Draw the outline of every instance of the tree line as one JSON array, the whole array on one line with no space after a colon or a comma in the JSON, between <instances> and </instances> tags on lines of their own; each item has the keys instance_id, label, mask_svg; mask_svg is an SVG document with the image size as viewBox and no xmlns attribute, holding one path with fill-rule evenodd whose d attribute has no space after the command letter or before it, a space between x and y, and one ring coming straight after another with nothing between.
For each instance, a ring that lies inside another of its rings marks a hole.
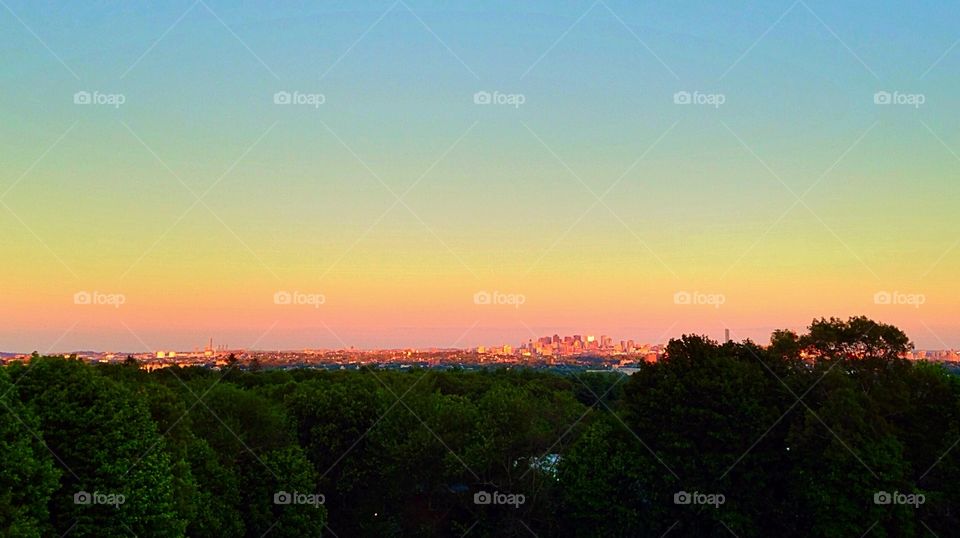
<instances>
[{"instance_id":1,"label":"tree line","mask_svg":"<svg viewBox=\"0 0 960 538\"><path fill-rule=\"evenodd\" d=\"M302 370L170 368L148 373L135 363L90 365L72 358L38 356L0 368L0 535L7 536L530 536L880 536L949 535L960 523L960 379L939 365L900 358L912 345L898 328L859 317L814 320L804 334L777 330L766 346L747 341L719 343L693 334L669 342L663 361L646 364L634 375L513 369L464 370Z\"/></svg>"}]
</instances>

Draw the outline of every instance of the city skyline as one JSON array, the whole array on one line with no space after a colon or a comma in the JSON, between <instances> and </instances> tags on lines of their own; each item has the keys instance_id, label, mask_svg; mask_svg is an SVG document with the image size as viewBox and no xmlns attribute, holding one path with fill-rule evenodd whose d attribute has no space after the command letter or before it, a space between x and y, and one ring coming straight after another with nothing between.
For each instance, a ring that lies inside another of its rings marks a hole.
<instances>
[{"instance_id":1,"label":"city skyline","mask_svg":"<svg viewBox=\"0 0 960 538\"><path fill-rule=\"evenodd\" d=\"M171 358L180 355L226 356L235 353L269 353L273 352L292 353L311 352L382 353L405 352L427 353L452 351L461 352L519 354L560 357L577 355L646 353L652 350L659 352L665 348L669 341L646 341L628 337L623 338L613 337L606 334L593 334L581 331L575 334L552 334L515 342L503 340L470 345L465 344L446 346L405 346L361 347L341 342L341 346L292 348L242 347L220 342L210 337L206 345L196 345L189 347L161 346L148 349L48 349L44 354L65 355L80 353L91 353L121 357L125 355L140 356L167 355ZM911 354L915 359L927 354L946 354L951 356L950 360L956 360L957 348L924 348L915 346ZM719 343L730 342L742 343L748 340L761 347L767 347L766 342L747 339L735 340L726 328L722 337L714 338L710 335L699 333L679 336L702 336ZM1 355L27 357L38 350L26 351L0 350ZM802 333L803 329L793 332Z\"/></svg>"}]
</instances>

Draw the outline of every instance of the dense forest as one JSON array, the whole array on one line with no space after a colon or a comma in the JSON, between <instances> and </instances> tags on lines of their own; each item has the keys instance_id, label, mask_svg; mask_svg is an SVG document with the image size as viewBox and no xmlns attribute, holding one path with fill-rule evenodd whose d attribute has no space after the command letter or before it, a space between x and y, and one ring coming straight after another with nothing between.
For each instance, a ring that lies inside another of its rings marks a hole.
<instances>
[{"instance_id":1,"label":"dense forest","mask_svg":"<svg viewBox=\"0 0 960 538\"><path fill-rule=\"evenodd\" d=\"M147 373L130 360L124 364L92 366L68 357L41 357L0 369L0 536L50 536L298 536L885 536L956 535L960 516L960 379L939 365L899 358L912 344L899 329L863 318L815 320L804 334L777 330L768 344L717 342L695 335L669 342L665 360L645 365L633 375L516 370L262 370L242 363L220 370L171 368Z\"/></svg>"}]
</instances>

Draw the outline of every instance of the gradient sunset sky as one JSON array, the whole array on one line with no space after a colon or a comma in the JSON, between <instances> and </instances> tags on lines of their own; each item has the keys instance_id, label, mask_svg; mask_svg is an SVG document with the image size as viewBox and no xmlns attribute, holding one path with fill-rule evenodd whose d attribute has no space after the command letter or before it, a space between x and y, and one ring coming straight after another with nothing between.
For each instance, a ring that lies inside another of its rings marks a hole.
<instances>
[{"instance_id":1,"label":"gradient sunset sky","mask_svg":"<svg viewBox=\"0 0 960 538\"><path fill-rule=\"evenodd\" d=\"M960 212L960 13L952 3L759 1L638 3L614 0L545 2L242 2L206 0L139 3L1 0L0 7L0 310L0 351L192 349L207 342L261 348L515 345L544 334L601 334L656 343L686 332L766 341L772 328L803 328L813 317L863 314L901 326L921 348L960 347ZM320 106L275 104L275 92L324 95ZM275 304L276 292L323 295L322 306ZM75 104L74 93L122 94L123 105ZM522 105L475 104L475 92L522 95ZM522 295L523 305L475 304L476 292ZM723 96L721 106L674 103L681 91ZM122 306L74 304L77 293L124 296ZM875 93L881 92L922 99L922 104L876 104ZM676 294L722 297L722 304L677 304Z\"/></svg>"}]
</instances>

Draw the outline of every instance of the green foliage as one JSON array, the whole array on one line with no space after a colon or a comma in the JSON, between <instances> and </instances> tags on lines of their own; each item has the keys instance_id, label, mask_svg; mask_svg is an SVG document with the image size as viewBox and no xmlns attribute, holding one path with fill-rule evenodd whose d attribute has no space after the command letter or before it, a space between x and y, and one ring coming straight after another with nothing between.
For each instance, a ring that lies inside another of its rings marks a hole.
<instances>
[{"instance_id":1,"label":"green foliage","mask_svg":"<svg viewBox=\"0 0 960 538\"><path fill-rule=\"evenodd\" d=\"M239 495L234 508L240 514L247 534L261 535L269 531L277 536L301 536L305 533L318 532L325 524L326 511L323 506L278 505L274 502L275 494L297 492L309 495L318 494L313 468L297 442L290 423L282 407L254 392L214 380L209 386L199 383L193 388L185 388L189 399L204 399L193 406L189 414L195 430L209 445L222 467L230 470L230 478L238 487Z\"/></svg>"},{"instance_id":2,"label":"green foliage","mask_svg":"<svg viewBox=\"0 0 960 538\"><path fill-rule=\"evenodd\" d=\"M59 487L52 495L48 504L54 529L59 535L69 531L76 536L125 536L131 532L156 536L181 536L185 525L176 512L173 496L173 479L169 455L163 448L163 440L150 416L146 403L119 384L98 374L91 368L75 360L34 358L24 373L17 379L19 395L38 417L44 440L62 469ZM84 492L94 497L92 504L77 504L75 496ZM123 503L97 503L97 494L118 499L122 495Z\"/></svg>"},{"instance_id":3,"label":"green foliage","mask_svg":"<svg viewBox=\"0 0 960 538\"><path fill-rule=\"evenodd\" d=\"M835 318L815 320L810 326L808 334L802 336L799 340L800 348L824 358L838 359L843 358L873 358L894 359L913 347L908 338L901 330L891 325L876 322L865 317L852 317L845 321Z\"/></svg>"},{"instance_id":4,"label":"green foliage","mask_svg":"<svg viewBox=\"0 0 960 538\"><path fill-rule=\"evenodd\" d=\"M559 515L568 536L576 536L578 531L586 531L589 535L598 537L660 535L668 529L653 530L656 509L647 489L642 485L649 483L660 470L649 465L649 457L624 426L611 416L605 416L591 424L560 462L558 481L562 484ZM642 461L648 465L638 465Z\"/></svg>"},{"instance_id":5,"label":"green foliage","mask_svg":"<svg viewBox=\"0 0 960 538\"><path fill-rule=\"evenodd\" d=\"M238 362L220 372L192 367L146 372L133 363L93 366L71 359L39 357L0 370L0 536L180 536L203 537L279 536L571 536L864 536L916 536L932 530L944 537L960 526L960 447L960 378L931 363L912 363L899 357L912 345L899 329L863 318L814 320L806 334L776 330L768 347L748 342L720 344L696 335L670 341L664 361L643 365L637 374L564 374L526 370L443 371L362 369L354 372L242 370ZM117 507L73 502L78 491L122 494L126 501ZM878 493L923 494L925 502L917 506L875 503ZM516 506L474 503L474 495L483 492L524 496ZM676 503L683 492L724 496L715 506Z\"/></svg>"},{"instance_id":6,"label":"green foliage","mask_svg":"<svg viewBox=\"0 0 960 538\"><path fill-rule=\"evenodd\" d=\"M959 438L960 381L937 365L907 362L899 356L913 346L899 329L863 318L814 320L806 334L776 331L765 349L748 342L719 344L694 335L669 342L666 361L642 367L626 384L617 414L594 423L566 453L560 468L563 516L570 521L571 535L618 536L676 534L704 536L858 536L862 535L915 536L936 528L943 536L958 525L958 456L951 449ZM675 504L672 497L679 492L723 493L725 501L720 507ZM917 506L875 503L874 496L882 492L925 495L926 503Z\"/></svg>"},{"instance_id":7,"label":"green foliage","mask_svg":"<svg viewBox=\"0 0 960 538\"><path fill-rule=\"evenodd\" d=\"M37 537L49 534L52 530L48 522L47 501L56 488L59 475L52 458L38 432L42 431L39 422L31 411L16 399L15 388L10 381L6 371L0 369L0 535L12 537Z\"/></svg>"}]
</instances>

